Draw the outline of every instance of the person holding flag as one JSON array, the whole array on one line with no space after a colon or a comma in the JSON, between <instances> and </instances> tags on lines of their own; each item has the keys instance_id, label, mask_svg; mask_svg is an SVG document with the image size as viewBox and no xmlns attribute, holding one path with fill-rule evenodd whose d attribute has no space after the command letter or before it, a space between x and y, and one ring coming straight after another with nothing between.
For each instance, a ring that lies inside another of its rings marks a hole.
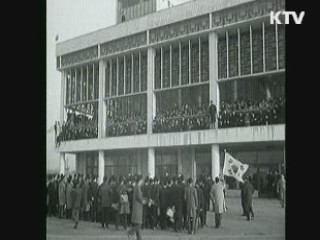
<instances>
[{"instance_id":1,"label":"person holding flag","mask_svg":"<svg viewBox=\"0 0 320 240\"><path fill-rule=\"evenodd\" d=\"M242 187L243 195L242 202L243 200L243 207L244 213L247 218L248 221L252 220L254 217L254 215L252 205L252 196L254 192L254 188L249 179L249 175L245 177L245 182Z\"/></svg>"},{"instance_id":2,"label":"person holding flag","mask_svg":"<svg viewBox=\"0 0 320 240\"><path fill-rule=\"evenodd\" d=\"M253 215L252 204L252 195L254 191L254 189L252 185L249 181L248 175L245 179L245 182L243 179L244 174L246 173L249 167L249 165L241 163L241 162L233 157L228 153L224 149L225 153L225 157L223 169L223 174L234 178L238 181L242 183L241 186L241 205L243 209L243 216L247 216L247 220L253 219L254 213ZM250 212L251 214L251 219L250 216Z\"/></svg>"},{"instance_id":3,"label":"person holding flag","mask_svg":"<svg viewBox=\"0 0 320 240\"><path fill-rule=\"evenodd\" d=\"M225 157L223 170L223 174L226 176L230 176L243 183L244 182L243 177L244 173L245 174L249 167L249 165L245 164L243 164L239 161L233 157L228 153L227 153L225 149Z\"/></svg>"}]
</instances>

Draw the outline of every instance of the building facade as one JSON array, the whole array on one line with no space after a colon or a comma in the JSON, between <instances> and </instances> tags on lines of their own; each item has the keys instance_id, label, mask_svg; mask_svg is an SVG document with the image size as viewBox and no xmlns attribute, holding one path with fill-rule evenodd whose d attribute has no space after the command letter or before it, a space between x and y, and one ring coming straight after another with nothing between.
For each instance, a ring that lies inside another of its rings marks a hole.
<instances>
[{"instance_id":1,"label":"building facade","mask_svg":"<svg viewBox=\"0 0 320 240\"><path fill-rule=\"evenodd\" d=\"M182 174L186 177L198 177L202 175L218 176L223 166L225 150L244 163L248 163L253 174L258 174L263 179L269 171L284 172L285 165L285 25L270 25L270 11L285 10L285 0L197 0L146 15L57 44L56 48L57 68L61 73L61 132L61 143L57 149L60 154L61 162L60 171L65 172L65 154L75 154L77 171L84 174L97 175L100 183L104 176L135 174L146 176L161 176L166 173L172 176ZM212 127L208 107L211 102L216 105L218 115L216 126Z\"/></svg>"}]
</instances>

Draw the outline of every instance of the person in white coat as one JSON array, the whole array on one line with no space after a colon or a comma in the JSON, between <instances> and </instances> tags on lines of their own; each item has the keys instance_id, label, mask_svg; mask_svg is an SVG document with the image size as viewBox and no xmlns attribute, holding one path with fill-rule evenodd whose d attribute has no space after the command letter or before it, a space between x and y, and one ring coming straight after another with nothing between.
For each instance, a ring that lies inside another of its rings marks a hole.
<instances>
[{"instance_id":1,"label":"person in white coat","mask_svg":"<svg viewBox=\"0 0 320 240\"><path fill-rule=\"evenodd\" d=\"M215 218L215 222L216 228L220 228L221 227L222 217L222 213L226 211L224 195L224 185L221 183L219 178L217 176L215 179L215 183L212 187L210 192L210 196L213 202L214 202Z\"/></svg>"}]
</instances>

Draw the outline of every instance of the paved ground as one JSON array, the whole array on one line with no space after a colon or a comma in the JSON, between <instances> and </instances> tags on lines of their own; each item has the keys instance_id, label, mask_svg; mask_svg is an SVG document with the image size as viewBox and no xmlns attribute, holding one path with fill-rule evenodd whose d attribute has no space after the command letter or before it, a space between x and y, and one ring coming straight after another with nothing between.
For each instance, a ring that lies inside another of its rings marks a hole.
<instances>
[{"instance_id":1,"label":"paved ground","mask_svg":"<svg viewBox=\"0 0 320 240\"><path fill-rule=\"evenodd\" d=\"M175 240L182 239L190 239L201 240L210 239L241 240L248 239L252 240L279 239L285 239L285 209L280 207L278 200L262 199L254 199L254 205L255 219L249 222L241 215L240 198L227 198L226 203L229 210L223 216L221 229L217 229L213 227L214 221L214 212L208 220L209 226L199 230L195 235L190 235L185 232L181 233L174 233L171 229L167 231L155 230L142 230L143 240L152 239L152 240L169 239ZM51 218L47 218L47 240L71 240L75 239L80 240L107 239L126 240L127 238L124 230L116 231L114 225L110 225L108 229L102 229L100 224L80 221L78 229L73 229L73 222L70 220ZM135 237L130 238L135 240Z\"/></svg>"}]
</instances>

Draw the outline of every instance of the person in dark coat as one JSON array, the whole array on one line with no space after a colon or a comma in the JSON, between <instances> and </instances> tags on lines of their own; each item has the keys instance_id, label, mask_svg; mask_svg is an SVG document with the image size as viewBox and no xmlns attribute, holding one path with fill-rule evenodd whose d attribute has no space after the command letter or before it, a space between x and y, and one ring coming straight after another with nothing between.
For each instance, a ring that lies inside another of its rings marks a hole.
<instances>
[{"instance_id":1,"label":"person in dark coat","mask_svg":"<svg viewBox=\"0 0 320 240\"><path fill-rule=\"evenodd\" d=\"M108 223L109 225L109 220L112 198L111 200L112 190L110 186L107 182L107 177L105 176L103 180L103 184L99 190L100 199L102 215L102 221L101 219L102 228L106 227L109 228Z\"/></svg>"},{"instance_id":2,"label":"person in dark coat","mask_svg":"<svg viewBox=\"0 0 320 240\"><path fill-rule=\"evenodd\" d=\"M128 225L131 225L132 208L133 202L133 191L135 183L134 178L133 180L133 176L129 181L127 185L126 184L127 190L127 191L129 203L130 212L127 219Z\"/></svg>"},{"instance_id":3,"label":"person in dark coat","mask_svg":"<svg viewBox=\"0 0 320 240\"><path fill-rule=\"evenodd\" d=\"M130 208L128 196L127 189L128 188L124 185L125 187L119 189L120 199L120 205L119 209L120 219L123 225L123 227L126 231L127 227L127 222L128 216L130 212Z\"/></svg>"},{"instance_id":4,"label":"person in dark coat","mask_svg":"<svg viewBox=\"0 0 320 240\"><path fill-rule=\"evenodd\" d=\"M245 180L245 184L244 182L242 189L243 187L243 204L245 216L246 216L248 221L250 221L252 218L253 220L254 215L252 207L252 196L254 192L254 190L253 186L249 180L249 177L246 177ZM251 213L251 217L250 215Z\"/></svg>"},{"instance_id":5,"label":"person in dark coat","mask_svg":"<svg viewBox=\"0 0 320 240\"><path fill-rule=\"evenodd\" d=\"M206 226L207 207L207 199L209 195L210 197L210 193L208 192L207 191L205 181L206 183L206 179L204 179L204 180L200 182L200 187L202 191L203 195L203 205L202 214L201 218L202 216L201 222L202 226Z\"/></svg>"},{"instance_id":6,"label":"person in dark coat","mask_svg":"<svg viewBox=\"0 0 320 240\"><path fill-rule=\"evenodd\" d=\"M166 230L167 228L167 222L166 213L168 206L168 195L167 186L167 182L163 182L162 185L163 185L159 192L160 211L160 226L162 230Z\"/></svg>"},{"instance_id":7,"label":"person in dark coat","mask_svg":"<svg viewBox=\"0 0 320 240\"><path fill-rule=\"evenodd\" d=\"M57 203L56 198L55 184L55 180L53 176L51 176L49 181L48 188L48 202L49 200L48 207L48 216L56 216L56 207Z\"/></svg>"},{"instance_id":8,"label":"person in dark coat","mask_svg":"<svg viewBox=\"0 0 320 240\"><path fill-rule=\"evenodd\" d=\"M205 192L206 206L207 211L210 211L210 202L211 200L210 193L213 183L211 177L212 176L208 176L205 184L205 190L206 188ZM213 212L213 209L212 210Z\"/></svg>"},{"instance_id":9,"label":"person in dark coat","mask_svg":"<svg viewBox=\"0 0 320 240\"><path fill-rule=\"evenodd\" d=\"M97 220L97 201L96 194L97 196L98 183L96 182L96 178L94 175L91 179L91 182L89 184L89 199L91 206L90 213L92 222L96 222Z\"/></svg>"},{"instance_id":10,"label":"person in dark coat","mask_svg":"<svg viewBox=\"0 0 320 240\"><path fill-rule=\"evenodd\" d=\"M150 190L149 181L149 177L146 177L144 182L143 186L141 186L142 193L145 199L146 203L148 203L150 199ZM144 204L146 205L143 205L143 218L142 229L147 228L149 227L148 216L148 204Z\"/></svg>"},{"instance_id":11,"label":"person in dark coat","mask_svg":"<svg viewBox=\"0 0 320 240\"><path fill-rule=\"evenodd\" d=\"M188 228L187 227L187 213L186 206L186 202L183 198L182 211L182 215L183 213L182 219L183 223L182 225L182 229ZM182 191L184 195L184 193L187 186L185 183L185 180L183 175L181 175L178 180L180 189L183 189L180 191Z\"/></svg>"},{"instance_id":12,"label":"person in dark coat","mask_svg":"<svg viewBox=\"0 0 320 240\"><path fill-rule=\"evenodd\" d=\"M153 212L153 220L152 225L153 229L157 228L159 220L160 212L160 197L159 199L160 191L161 187L159 178L155 177L154 180L154 184L151 193L151 198L154 205Z\"/></svg>"},{"instance_id":13,"label":"person in dark coat","mask_svg":"<svg viewBox=\"0 0 320 240\"><path fill-rule=\"evenodd\" d=\"M240 181L240 187L241 193L240 191L241 195L241 200L242 214L241 216L247 216L245 215L244 200L244 193L243 189L244 183L241 183Z\"/></svg>"},{"instance_id":14,"label":"person in dark coat","mask_svg":"<svg viewBox=\"0 0 320 240\"><path fill-rule=\"evenodd\" d=\"M212 100L211 99L209 108L210 122L210 128L216 128L216 115L217 111L215 103L214 105Z\"/></svg>"},{"instance_id":15,"label":"person in dark coat","mask_svg":"<svg viewBox=\"0 0 320 240\"><path fill-rule=\"evenodd\" d=\"M113 199L114 199L114 203L118 205L118 208L116 212L116 228L118 231L118 227L120 223L120 219L122 221L124 225L123 225L126 230L127 225L127 221L123 219L125 217L123 216L121 216L120 209L121 205L123 209L124 210L128 210L123 208L129 207L130 206L126 204L126 205L123 204L125 199L124 192L127 196L126 189L126 187L124 183L124 177L120 176L119 179L119 184L116 186ZM129 212L127 211L123 211L126 213L124 214L129 214ZM123 195L122 200L123 200L121 203L121 195ZM126 215L124 216L126 217Z\"/></svg>"},{"instance_id":16,"label":"person in dark coat","mask_svg":"<svg viewBox=\"0 0 320 240\"><path fill-rule=\"evenodd\" d=\"M193 182L191 178L189 178L187 182L188 186L186 187L184 195L184 199L186 202L187 207L188 227L188 232L189 234L193 234L195 233L196 217L196 212L198 205L197 191L196 190L192 185Z\"/></svg>"},{"instance_id":17,"label":"person in dark coat","mask_svg":"<svg viewBox=\"0 0 320 240\"><path fill-rule=\"evenodd\" d=\"M67 180L66 191L66 215L67 219L70 219L72 215L72 192L73 186L72 181L71 183L72 178L70 175Z\"/></svg>"},{"instance_id":18,"label":"person in dark coat","mask_svg":"<svg viewBox=\"0 0 320 240\"><path fill-rule=\"evenodd\" d=\"M178 179L174 179L174 183L172 187L172 200L173 200L172 204L174 209L175 209L174 218L174 229L176 232L181 231L182 224L183 210L184 194L184 190L178 184Z\"/></svg>"},{"instance_id":19,"label":"person in dark coat","mask_svg":"<svg viewBox=\"0 0 320 240\"><path fill-rule=\"evenodd\" d=\"M90 212L89 197L88 199L89 193L89 185L88 180L84 175L83 177L82 183L83 195L83 218L84 220L88 220L89 210Z\"/></svg>"},{"instance_id":20,"label":"person in dark coat","mask_svg":"<svg viewBox=\"0 0 320 240\"><path fill-rule=\"evenodd\" d=\"M143 180L141 176L140 175L137 179L136 184L133 191L133 206L132 217L131 219L132 225L131 229L127 232L128 236L128 238L135 233L136 233L137 240L141 240L141 232L140 234L141 225L143 221L143 206L146 202L141 190L141 185L143 184Z\"/></svg>"},{"instance_id":21,"label":"person in dark coat","mask_svg":"<svg viewBox=\"0 0 320 240\"><path fill-rule=\"evenodd\" d=\"M74 188L72 191L72 212L74 223L75 221L74 229L76 229L78 225L79 221L79 215L82 203L82 196L83 198L82 190L80 187L80 183L79 181L75 181L74 184Z\"/></svg>"},{"instance_id":22,"label":"person in dark coat","mask_svg":"<svg viewBox=\"0 0 320 240\"><path fill-rule=\"evenodd\" d=\"M198 199L198 203L197 216L199 217L200 221L200 226L203 227L204 225L204 217L205 201L204 194L201 187L200 188L201 182L197 182L196 185L197 195ZM197 226L199 226L198 223Z\"/></svg>"}]
</instances>

